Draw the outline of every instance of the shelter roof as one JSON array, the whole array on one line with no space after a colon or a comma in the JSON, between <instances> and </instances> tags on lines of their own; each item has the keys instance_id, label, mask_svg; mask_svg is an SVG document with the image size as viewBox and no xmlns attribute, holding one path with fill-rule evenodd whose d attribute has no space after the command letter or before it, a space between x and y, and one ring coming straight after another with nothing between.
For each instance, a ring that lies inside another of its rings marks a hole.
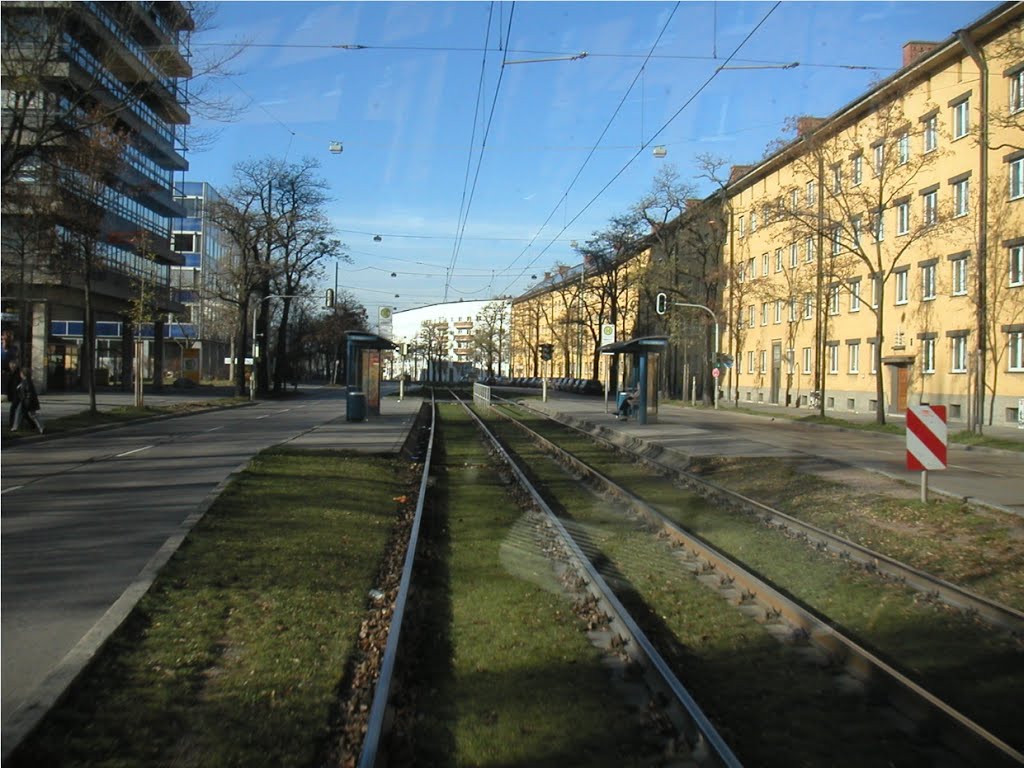
<instances>
[{"instance_id":1,"label":"shelter roof","mask_svg":"<svg viewBox=\"0 0 1024 768\"><path fill-rule=\"evenodd\" d=\"M371 349L388 350L397 348L397 345L389 339L375 334L358 331L344 333L348 342L364 349Z\"/></svg>"},{"instance_id":2,"label":"shelter roof","mask_svg":"<svg viewBox=\"0 0 1024 768\"><path fill-rule=\"evenodd\" d=\"M605 354L651 352L656 352L666 348L668 343L668 336L648 336L646 337L638 337L605 345L600 348L600 353Z\"/></svg>"}]
</instances>

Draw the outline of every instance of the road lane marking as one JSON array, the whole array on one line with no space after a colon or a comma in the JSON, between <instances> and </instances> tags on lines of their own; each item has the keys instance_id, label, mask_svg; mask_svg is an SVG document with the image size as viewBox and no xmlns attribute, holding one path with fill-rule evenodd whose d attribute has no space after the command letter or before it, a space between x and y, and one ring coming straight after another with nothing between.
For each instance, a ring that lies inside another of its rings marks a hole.
<instances>
[{"instance_id":1,"label":"road lane marking","mask_svg":"<svg viewBox=\"0 0 1024 768\"><path fill-rule=\"evenodd\" d=\"M207 432L213 432L219 430L223 428L223 425L204 430Z\"/></svg>"},{"instance_id":2,"label":"road lane marking","mask_svg":"<svg viewBox=\"0 0 1024 768\"><path fill-rule=\"evenodd\" d=\"M18 486L13 486L2 490L1 492L0 490L0 495L7 492L17 490L24 487L23 485L16 485Z\"/></svg>"},{"instance_id":3,"label":"road lane marking","mask_svg":"<svg viewBox=\"0 0 1024 768\"><path fill-rule=\"evenodd\" d=\"M153 445L148 445L143 447L115 455L118 458L127 456L143 451L147 450L153 447Z\"/></svg>"},{"instance_id":4,"label":"road lane marking","mask_svg":"<svg viewBox=\"0 0 1024 768\"><path fill-rule=\"evenodd\" d=\"M256 420L260 420L268 418L272 414L264 414L266 415L258 416Z\"/></svg>"}]
</instances>

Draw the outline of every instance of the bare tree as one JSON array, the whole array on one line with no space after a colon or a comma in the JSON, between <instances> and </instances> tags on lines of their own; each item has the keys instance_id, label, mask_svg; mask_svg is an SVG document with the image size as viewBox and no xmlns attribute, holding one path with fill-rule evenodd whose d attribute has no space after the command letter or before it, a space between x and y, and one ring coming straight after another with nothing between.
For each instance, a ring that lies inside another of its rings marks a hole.
<instances>
[{"instance_id":1,"label":"bare tree","mask_svg":"<svg viewBox=\"0 0 1024 768\"><path fill-rule=\"evenodd\" d=\"M271 286L273 293L281 297L281 321L278 327L275 370L273 378L274 390L279 392L289 367L288 332L290 310L295 297L301 295L309 283L322 275L325 261L351 261L325 211L329 198L327 181L318 174L319 160L307 158L290 164L279 161L264 161L270 174L269 182L273 185L270 201L273 233L268 253L273 261L269 274L273 275Z\"/></svg>"},{"instance_id":2,"label":"bare tree","mask_svg":"<svg viewBox=\"0 0 1024 768\"><path fill-rule=\"evenodd\" d=\"M57 198L57 222L63 234L58 240L58 259L53 266L63 272L64 284L78 283L82 288L84 313L81 371L87 386L90 412L96 412L95 349L94 282L104 269L108 252L104 228L108 190L114 189L117 184L118 173L128 141L125 134L117 130L113 124L95 119L89 135L80 135L58 154L59 161L50 167L52 184L51 191Z\"/></svg>"},{"instance_id":3,"label":"bare tree","mask_svg":"<svg viewBox=\"0 0 1024 768\"><path fill-rule=\"evenodd\" d=\"M501 371L503 361L507 356L509 337L509 303L503 300L496 300L487 304L477 316L474 334L474 349L478 359L485 369L489 377L495 375L495 368Z\"/></svg>"},{"instance_id":4,"label":"bare tree","mask_svg":"<svg viewBox=\"0 0 1024 768\"><path fill-rule=\"evenodd\" d=\"M442 362L447 359L448 351L448 342L447 323L425 320L421 324L421 328L416 340L418 347L425 357L427 370L427 379L434 381L439 380L438 376L442 368Z\"/></svg>"},{"instance_id":5,"label":"bare tree","mask_svg":"<svg viewBox=\"0 0 1024 768\"><path fill-rule=\"evenodd\" d=\"M635 293L633 289L638 283L640 271L635 259L643 241L645 227L642 219L634 209L624 214L612 218L606 228L593 234L582 246L577 246L576 251L582 257L585 274L581 275L586 284L581 305L586 316L585 324L590 344L590 377L597 381L600 377L600 328L602 323L613 324L620 336L629 336L635 329L624 326L627 318L636 317ZM613 380L617 380L617 369L610 372Z\"/></svg>"},{"instance_id":6,"label":"bare tree","mask_svg":"<svg viewBox=\"0 0 1024 768\"><path fill-rule=\"evenodd\" d=\"M920 127L915 131L905 114L901 100L896 99L875 108L872 122L861 122L862 129L870 130L870 146L864 147L863 135L845 127L805 131L795 154L793 166L798 176L815 182L818 192L811 200L796 187L785 190L779 200L769 208L769 215L787 227L790 239L809 237L824 245L828 252L818 254L819 271L818 318L827 323L828 286L839 285L849 291L853 273L866 269L872 295L879 299L862 304L875 315L877 343L873 346L876 389L876 422L885 424L885 392L881 358L885 324L885 302L880 299L908 253L919 253L940 239L939 235L948 225L949 218L937 203L936 190L919 188L943 152L938 147L924 152L910 150L912 140L915 146L931 146L921 134L938 130L933 123L914 121ZM827 328L818 333L819 391L823 391L823 365Z\"/></svg>"}]
</instances>

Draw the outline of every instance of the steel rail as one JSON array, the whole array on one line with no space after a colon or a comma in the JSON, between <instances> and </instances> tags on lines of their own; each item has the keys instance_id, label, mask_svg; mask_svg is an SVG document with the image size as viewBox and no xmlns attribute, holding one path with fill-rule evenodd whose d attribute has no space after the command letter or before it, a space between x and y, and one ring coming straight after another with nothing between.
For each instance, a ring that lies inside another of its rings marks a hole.
<instances>
[{"instance_id":1,"label":"steel rail","mask_svg":"<svg viewBox=\"0 0 1024 768\"><path fill-rule=\"evenodd\" d=\"M400 638L400 634L411 585L413 568L417 547L430 472L436 427L437 407L432 396L430 434L419 489L418 497L400 582L378 678L376 683L365 735L358 764L359 768L372 768L376 765L387 712Z\"/></svg>"},{"instance_id":2,"label":"steel rail","mask_svg":"<svg viewBox=\"0 0 1024 768\"><path fill-rule=\"evenodd\" d=\"M1001 758L1024 764L1024 754L1019 751L908 677L900 671L837 629L825 618L795 602L767 582L752 574L698 536L683 529L647 503L580 459L507 414L501 414L544 448L587 478L591 478L605 491L625 501L631 509L662 530L722 575L722 579L743 589L745 598L759 602L768 612L783 616L816 644L834 657L843 661L851 674L860 679L883 684L893 704L917 720L921 703L931 713L947 718L971 738L970 744L956 738L947 729L940 730L940 739L953 749L970 757L992 757L992 750ZM990 751L986 756L977 753Z\"/></svg>"},{"instance_id":3,"label":"steel rail","mask_svg":"<svg viewBox=\"0 0 1024 768\"><path fill-rule=\"evenodd\" d=\"M626 649L646 667L655 671L662 688L679 703L687 720L683 733L696 759L703 765L722 766L728 768L740 768L742 764L692 696L598 572L557 516L497 437L468 405L456 396L515 476L519 484L530 496L535 504L547 517L565 544L577 571L587 584L588 591L597 599L620 633L627 640Z\"/></svg>"},{"instance_id":4,"label":"steel rail","mask_svg":"<svg viewBox=\"0 0 1024 768\"><path fill-rule=\"evenodd\" d=\"M682 469L660 462L573 424L567 423L547 413L523 404L492 397L504 404L523 409L550 420L619 451L660 471L669 473L702 493L706 489L757 511L766 521L804 537L820 549L837 553L929 596L1024 638L1024 612L1003 604L840 536L798 519L770 506Z\"/></svg>"}]
</instances>

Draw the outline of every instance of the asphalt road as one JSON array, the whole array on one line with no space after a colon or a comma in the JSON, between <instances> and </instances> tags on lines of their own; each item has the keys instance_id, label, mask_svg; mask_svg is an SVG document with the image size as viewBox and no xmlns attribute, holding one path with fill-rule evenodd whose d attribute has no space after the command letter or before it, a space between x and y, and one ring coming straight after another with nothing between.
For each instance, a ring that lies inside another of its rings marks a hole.
<instances>
[{"instance_id":1,"label":"asphalt road","mask_svg":"<svg viewBox=\"0 0 1024 768\"><path fill-rule=\"evenodd\" d=\"M2 572L2 715L5 728L12 713L98 621L160 548L207 499L217 486L262 449L303 434L344 414L343 392L337 389L313 389L295 400L269 402L53 439L5 444L3 453Z\"/></svg>"}]
</instances>

